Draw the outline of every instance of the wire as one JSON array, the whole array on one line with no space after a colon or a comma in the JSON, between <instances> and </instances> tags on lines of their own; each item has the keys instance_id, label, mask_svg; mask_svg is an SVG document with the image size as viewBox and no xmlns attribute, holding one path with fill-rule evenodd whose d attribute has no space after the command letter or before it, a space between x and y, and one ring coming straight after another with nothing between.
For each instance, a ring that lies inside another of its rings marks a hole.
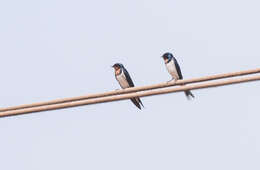
<instances>
[{"instance_id":1,"label":"wire","mask_svg":"<svg viewBox=\"0 0 260 170\"><path fill-rule=\"evenodd\" d=\"M17 110L8 111L4 112L0 112L0 117L2 117L18 115L29 113L45 111L52 110L61 109L86 105L101 103L123 100L124 100L136 97L144 97L163 94L179 92L189 90L193 90L200 89L209 88L228 85L256 81L260 80L260 75L256 75L258 76L253 76L226 80L215 82L209 82L191 85L183 86L172 88L166 88L153 90L149 91L145 91L134 93L124 94L120 95L110 96L98 98L83 100L59 104L42 106L29 108Z\"/></svg>"},{"instance_id":2,"label":"wire","mask_svg":"<svg viewBox=\"0 0 260 170\"><path fill-rule=\"evenodd\" d=\"M69 98L58 99L44 102L40 102L31 104L27 104L16 106L8 107L4 108L0 108L0 112L15 110L41 106L57 104L70 102L95 98L104 97L108 96L124 94L132 92L144 91L149 90L155 89L162 88L179 85L194 83L202 82L212 80L216 80L220 79L233 77L247 75L251 74L260 73L260 67L256 69L248 70L236 72L220 74L209 76L184 80L180 80L175 83L163 83L152 85L144 86L129 88L121 90L111 91L103 93L93 94L75 97Z\"/></svg>"}]
</instances>

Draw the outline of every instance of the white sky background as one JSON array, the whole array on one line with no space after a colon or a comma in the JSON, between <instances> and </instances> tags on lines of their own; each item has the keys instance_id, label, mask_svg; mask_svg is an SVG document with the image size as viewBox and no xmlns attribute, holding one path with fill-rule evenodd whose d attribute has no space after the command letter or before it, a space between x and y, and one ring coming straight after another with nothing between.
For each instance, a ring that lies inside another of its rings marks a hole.
<instances>
[{"instance_id":1,"label":"white sky background","mask_svg":"<svg viewBox=\"0 0 260 170\"><path fill-rule=\"evenodd\" d=\"M1 107L9 106L112 90L120 88L114 77L113 70L110 66L116 62L122 62L130 73L136 85L148 85L168 81L170 77L160 56L165 52L173 52L180 64L185 78L191 78L220 73L259 68L260 58L259 44L260 40L259 7L260 3L256 0L239 1L233 0L208 1L204 0L169 0L153 1L149 0L113 1L85 1L43 0L39 1L27 0L0 1L0 37ZM55 169L95 169L127 170L140 169L218 170L243 169L260 170L260 139L259 82L211 89L193 91L196 97L195 101L187 101L183 93L150 97L142 99L146 108L140 112L130 101L123 101L19 116L0 119L0 169L38 170Z\"/></svg>"}]
</instances>

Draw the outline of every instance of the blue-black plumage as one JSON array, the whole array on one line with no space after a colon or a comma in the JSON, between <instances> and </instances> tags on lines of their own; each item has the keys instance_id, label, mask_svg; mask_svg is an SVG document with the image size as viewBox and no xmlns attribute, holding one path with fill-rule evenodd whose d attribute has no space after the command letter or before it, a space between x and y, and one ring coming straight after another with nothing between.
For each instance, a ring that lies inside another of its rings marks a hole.
<instances>
[{"instance_id":1,"label":"blue-black plumage","mask_svg":"<svg viewBox=\"0 0 260 170\"><path fill-rule=\"evenodd\" d=\"M176 81L180 79L180 80L183 79L183 76L179 65L175 57L170 53L169 52L165 53L162 57L163 58L167 69L169 73L172 77L172 80ZM193 99L194 97L194 95L190 92L192 91L188 90L186 92L185 90L185 95L186 95L189 100L191 96Z\"/></svg>"},{"instance_id":2,"label":"blue-black plumage","mask_svg":"<svg viewBox=\"0 0 260 170\"><path fill-rule=\"evenodd\" d=\"M115 72L115 77L118 82L120 85L122 89L128 88L130 87L134 87L134 84L130 76L130 75L127 70L123 65L124 64L118 63L117 63L112 66L114 68ZM144 107L139 97L134 97L136 98L131 98L131 100L135 105L137 107L141 110L141 104Z\"/></svg>"}]
</instances>

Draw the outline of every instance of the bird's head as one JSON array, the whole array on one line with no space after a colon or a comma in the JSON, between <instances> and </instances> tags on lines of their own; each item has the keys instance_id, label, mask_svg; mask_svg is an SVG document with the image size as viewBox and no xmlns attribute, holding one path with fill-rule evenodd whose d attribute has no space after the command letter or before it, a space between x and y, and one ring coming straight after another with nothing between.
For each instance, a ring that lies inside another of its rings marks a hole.
<instances>
[{"instance_id":1,"label":"bird's head","mask_svg":"<svg viewBox=\"0 0 260 170\"><path fill-rule=\"evenodd\" d=\"M169 62L170 62L170 61L173 57L174 56L170 53L168 52L164 54L163 54L162 58L164 59L165 64Z\"/></svg>"},{"instance_id":2,"label":"bird's head","mask_svg":"<svg viewBox=\"0 0 260 170\"><path fill-rule=\"evenodd\" d=\"M112 67L114 68L116 74L120 73L122 68L124 67L123 64L119 63L115 63Z\"/></svg>"}]
</instances>

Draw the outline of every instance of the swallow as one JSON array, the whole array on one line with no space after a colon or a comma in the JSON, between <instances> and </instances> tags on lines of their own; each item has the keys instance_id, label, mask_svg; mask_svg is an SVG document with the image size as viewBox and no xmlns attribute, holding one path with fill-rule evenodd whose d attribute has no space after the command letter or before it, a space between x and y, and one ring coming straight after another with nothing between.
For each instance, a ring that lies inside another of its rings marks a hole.
<instances>
[{"instance_id":1,"label":"swallow","mask_svg":"<svg viewBox=\"0 0 260 170\"><path fill-rule=\"evenodd\" d=\"M117 63L112 66L114 68L115 72L115 77L122 89L128 88L130 87L134 87L134 84L130 76L130 75L126 69L123 65L124 64ZM134 97L136 98L131 98L131 100L135 105L137 107L141 110L141 104L144 107L139 97Z\"/></svg>"},{"instance_id":2,"label":"swallow","mask_svg":"<svg viewBox=\"0 0 260 170\"><path fill-rule=\"evenodd\" d=\"M161 57L163 58L167 69L169 73L172 77L172 80L169 81L175 80L173 81L175 81L183 79L183 78L180 67L176 59L173 55L173 54L166 52L168 53L166 53ZM192 91L189 90L185 91L185 94L188 99L192 98L190 97L194 98L194 95L190 92Z\"/></svg>"}]
</instances>

